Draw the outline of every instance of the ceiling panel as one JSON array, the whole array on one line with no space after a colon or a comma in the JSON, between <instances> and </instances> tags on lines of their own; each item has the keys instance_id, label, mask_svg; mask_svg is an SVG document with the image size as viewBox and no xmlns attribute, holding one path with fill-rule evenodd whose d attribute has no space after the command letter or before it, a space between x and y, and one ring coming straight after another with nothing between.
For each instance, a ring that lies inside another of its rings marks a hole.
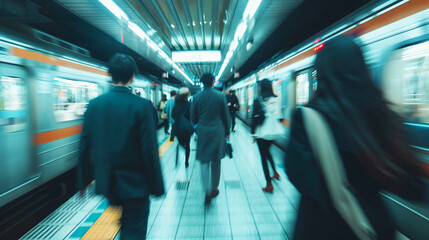
<instances>
[{"instance_id":1,"label":"ceiling panel","mask_svg":"<svg viewBox=\"0 0 429 240\"><path fill-rule=\"evenodd\" d=\"M171 51L190 50L220 50L224 58L233 39L237 27L242 20L243 13L249 0L215 0L211 1L203 0L114 0L117 5L127 14L132 21L139 25L164 52L171 56ZM98 28L108 33L115 38L133 49L144 57L179 79L183 79L180 73L173 73L173 67L162 59L141 41L131 38L138 38L127 28L126 23L117 19L97 0L55 0L66 8ZM258 47L301 0L263 0L253 21L239 47L230 64L233 68L238 69L251 55L252 51L243 51L243 47L248 38L255 38L254 48ZM223 61L216 63L184 63L180 65L192 79L199 79L203 73L210 72L216 75ZM228 79L231 75L228 65L221 80Z\"/></svg>"}]
</instances>

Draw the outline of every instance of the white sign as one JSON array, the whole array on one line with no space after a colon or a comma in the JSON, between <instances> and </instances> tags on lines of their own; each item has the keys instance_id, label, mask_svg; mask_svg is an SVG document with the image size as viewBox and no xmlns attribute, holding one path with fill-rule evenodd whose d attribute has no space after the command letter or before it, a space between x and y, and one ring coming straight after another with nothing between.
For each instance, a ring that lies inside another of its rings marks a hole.
<instances>
[{"instance_id":1,"label":"white sign","mask_svg":"<svg viewBox=\"0 0 429 240\"><path fill-rule=\"evenodd\" d=\"M210 51L173 51L172 54L172 58L173 62L219 62L221 59L221 52L218 50Z\"/></svg>"}]
</instances>

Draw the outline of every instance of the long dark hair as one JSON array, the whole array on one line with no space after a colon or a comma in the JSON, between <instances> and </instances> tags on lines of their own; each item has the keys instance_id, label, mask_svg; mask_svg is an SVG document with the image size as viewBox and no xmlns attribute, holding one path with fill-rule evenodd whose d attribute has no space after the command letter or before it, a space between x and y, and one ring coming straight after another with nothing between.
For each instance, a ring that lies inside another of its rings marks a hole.
<instances>
[{"instance_id":1,"label":"long dark hair","mask_svg":"<svg viewBox=\"0 0 429 240\"><path fill-rule=\"evenodd\" d=\"M274 94L273 90L271 81L270 81L267 79L262 79L262 80L258 82L259 90L259 95L264 99L268 98L269 97L278 97Z\"/></svg>"},{"instance_id":2,"label":"long dark hair","mask_svg":"<svg viewBox=\"0 0 429 240\"><path fill-rule=\"evenodd\" d=\"M352 36L339 36L327 42L317 56L315 65L318 81L318 89L310 103L314 108L321 112L349 135L359 148L358 159L372 178L383 188L400 195L405 195L409 198L421 198L420 188L422 183L417 177L426 175L412 153L403 124L403 119L395 112L389 108L389 103L384 99L380 90L374 85L364 61L362 51L354 41ZM414 182L414 185L405 185L404 182Z\"/></svg>"}]
</instances>

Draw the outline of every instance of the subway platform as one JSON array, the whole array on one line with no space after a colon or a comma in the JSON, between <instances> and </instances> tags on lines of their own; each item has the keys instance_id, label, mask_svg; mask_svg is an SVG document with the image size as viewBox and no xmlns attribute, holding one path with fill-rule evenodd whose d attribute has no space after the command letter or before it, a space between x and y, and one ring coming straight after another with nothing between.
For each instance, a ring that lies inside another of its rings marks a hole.
<instances>
[{"instance_id":1,"label":"subway platform","mask_svg":"<svg viewBox=\"0 0 429 240\"><path fill-rule=\"evenodd\" d=\"M266 184L256 143L252 143L248 127L241 122L237 122L236 131L231 134L231 141L234 152L232 159L225 157L222 161L221 166L222 170L219 188L220 194L214 199L209 207L204 207L204 194L202 189L199 162L195 162L195 139L191 139L190 167L185 168L184 160L185 156L184 149L180 148L179 160L176 168L176 157L177 141L171 142L161 129L158 133L159 151L166 190L166 194L158 198L151 198L151 203L147 239L292 239L300 195L286 177L283 165L284 152L275 146L270 149L280 176L280 181L273 180L274 190L272 194L263 192L262 188ZM116 207L109 206L108 201L102 197L94 194L94 188L92 184L83 197L77 194L65 203L21 238L25 240L52 239L67 239L71 240L84 239L119 239L121 210ZM392 208L392 214L403 221L398 223L402 226L407 225L405 231L420 232L415 236L425 236L424 232L429 222L427 208L421 208L408 205L396 198L385 195L388 203ZM399 239L409 239L401 234Z\"/></svg>"},{"instance_id":2,"label":"subway platform","mask_svg":"<svg viewBox=\"0 0 429 240\"><path fill-rule=\"evenodd\" d=\"M273 146L271 150L280 174L280 181L274 181L274 194L265 193L261 190L265 182L256 143L252 143L247 126L237 123L236 132L231 134L231 141L234 151L233 159L225 158L221 162L222 170L219 188L220 192L219 196L213 199L209 207L204 207L204 194L202 189L199 162L195 162L195 140L191 139L190 167L185 168L184 160L185 156L184 149L180 149L179 160L176 168L176 155L177 141L171 143L161 130L158 134L159 148L166 192L163 197L151 199L147 239L288 239L292 236L297 206L299 199L299 193L286 178L283 167L283 152ZM91 186L82 198L78 193L21 238L22 239L119 239L120 231L120 209L109 206L107 200L94 194L94 186Z\"/></svg>"}]
</instances>

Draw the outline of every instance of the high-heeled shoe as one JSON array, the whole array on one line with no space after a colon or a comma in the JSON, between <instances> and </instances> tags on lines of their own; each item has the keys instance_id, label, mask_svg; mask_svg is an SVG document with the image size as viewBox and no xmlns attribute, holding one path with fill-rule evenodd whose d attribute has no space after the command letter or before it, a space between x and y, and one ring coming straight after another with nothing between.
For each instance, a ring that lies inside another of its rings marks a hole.
<instances>
[{"instance_id":1,"label":"high-heeled shoe","mask_svg":"<svg viewBox=\"0 0 429 240\"><path fill-rule=\"evenodd\" d=\"M276 171L274 174L275 175L270 178L273 179L279 180L280 176Z\"/></svg>"},{"instance_id":2,"label":"high-heeled shoe","mask_svg":"<svg viewBox=\"0 0 429 240\"><path fill-rule=\"evenodd\" d=\"M188 168L189 166L189 162L185 162L185 168Z\"/></svg>"},{"instance_id":3,"label":"high-heeled shoe","mask_svg":"<svg viewBox=\"0 0 429 240\"><path fill-rule=\"evenodd\" d=\"M213 190L210 194L211 198L217 197L219 194L219 190L217 189L215 190Z\"/></svg>"},{"instance_id":4,"label":"high-heeled shoe","mask_svg":"<svg viewBox=\"0 0 429 240\"><path fill-rule=\"evenodd\" d=\"M273 185L272 184L268 184L265 188L261 189L265 192L267 192L272 193L273 191Z\"/></svg>"}]
</instances>

